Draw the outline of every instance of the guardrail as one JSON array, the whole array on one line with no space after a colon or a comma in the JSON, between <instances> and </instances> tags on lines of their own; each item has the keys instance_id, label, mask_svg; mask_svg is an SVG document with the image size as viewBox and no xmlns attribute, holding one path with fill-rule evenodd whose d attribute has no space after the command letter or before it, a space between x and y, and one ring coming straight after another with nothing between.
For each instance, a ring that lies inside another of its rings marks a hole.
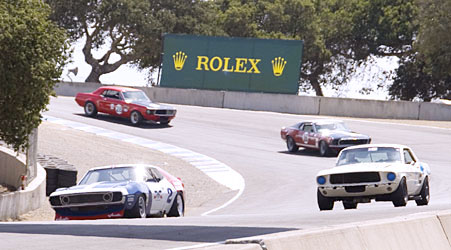
<instances>
[{"instance_id":1,"label":"guardrail","mask_svg":"<svg viewBox=\"0 0 451 250\"><path fill-rule=\"evenodd\" d=\"M451 105L420 102L367 100L359 99L306 96L302 96L277 94L203 90L154 87L136 87L144 90L152 100L159 102L188 105L250 110L279 112L297 114L339 116L365 118L378 118L401 119L451 121ZM55 88L56 95L69 96L74 96L79 92L91 92L99 87L103 85L97 83L61 82Z\"/></svg>"}]
</instances>

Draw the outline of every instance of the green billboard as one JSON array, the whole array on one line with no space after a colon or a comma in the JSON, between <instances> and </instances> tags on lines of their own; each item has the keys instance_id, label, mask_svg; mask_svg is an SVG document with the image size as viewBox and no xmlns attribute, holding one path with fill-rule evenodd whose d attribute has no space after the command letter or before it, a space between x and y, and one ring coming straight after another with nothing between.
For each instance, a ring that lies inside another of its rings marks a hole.
<instances>
[{"instance_id":1,"label":"green billboard","mask_svg":"<svg viewBox=\"0 0 451 250\"><path fill-rule=\"evenodd\" d=\"M298 40L284 40L228 37L214 37L187 35L166 34L164 38L164 45L163 66L160 86L169 87L220 90L297 94L300 73L303 42Z\"/></svg>"}]
</instances>

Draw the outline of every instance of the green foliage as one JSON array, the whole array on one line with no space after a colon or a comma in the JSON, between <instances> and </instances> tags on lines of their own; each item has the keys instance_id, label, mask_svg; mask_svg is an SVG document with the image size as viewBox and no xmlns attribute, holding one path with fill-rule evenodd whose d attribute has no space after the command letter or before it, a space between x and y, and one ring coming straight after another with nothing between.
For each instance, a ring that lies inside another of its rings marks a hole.
<instances>
[{"instance_id":1,"label":"green foliage","mask_svg":"<svg viewBox=\"0 0 451 250\"><path fill-rule=\"evenodd\" d=\"M300 83L302 89L314 88L317 95L322 95L322 87L328 84L336 87L347 82L355 69L355 65L363 64L370 56L385 56L402 55L409 51L417 28L412 22L416 14L416 8L413 4L413 0L222 0L217 3L221 12L220 19L224 32L230 36L253 36L265 38L300 39L304 40L304 52Z\"/></svg>"},{"instance_id":2,"label":"green foliage","mask_svg":"<svg viewBox=\"0 0 451 250\"><path fill-rule=\"evenodd\" d=\"M34 128L38 127L41 121L41 112L49 102L49 96L52 92L56 80L60 77L65 60L65 52L67 48L65 32L47 19L51 9L40 0L1 0L0 5L0 122L0 139L13 146L16 151L27 148L28 142L28 136Z\"/></svg>"},{"instance_id":3,"label":"green foliage","mask_svg":"<svg viewBox=\"0 0 451 250\"><path fill-rule=\"evenodd\" d=\"M86 40L83 52L85 56L85 61L92 66L92 70L86 81L91 82L100 82L100 76L114 71L125 63L135 65L142 69L158 67L160 63L160 57L162 50L162 37L164 33L181 33L215 35L217 31L214 27L216 11L210 1L194 0L111 0L107 1L97 0L46 0L53 8L52 19L67 30L73 41L84 36ZM94 58L92 52L103 45L107 45L111 48L100 58ZM119 60L112 63L109 59L113 53L120 56Z\"/></svg>"},{"instance_id":4,"label":"green foliage","mask_svg":"<svg viewBox=\"0 0 451 250\"><path fill-rule=\"evenodd\" d=\"M414 21L419 27L417 39L413 45L413 49L408 55L401 58L400 65L396 72L397 75L389 89L389 93L392 99L411 100L419 100L430 101L434 98L440 98L451 99L451 34L449 31L451 28L451 2L447 0L419 0L416 2L419 9L418 14L418 18Z\"/></svg>"}]
</instances>

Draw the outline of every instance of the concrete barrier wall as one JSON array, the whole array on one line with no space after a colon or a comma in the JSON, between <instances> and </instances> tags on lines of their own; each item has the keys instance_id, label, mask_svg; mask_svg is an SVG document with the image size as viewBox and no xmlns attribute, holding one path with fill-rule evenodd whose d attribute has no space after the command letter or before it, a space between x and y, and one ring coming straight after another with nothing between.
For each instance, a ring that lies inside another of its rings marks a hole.
<instances>
[{"instance_id":1,"label":"concrete barrier wall","mask_svg":"<svg viewBox=\"0 0 451 250\"><path fill-rule=\"evenodd\" d=\"M246 110L267 111L280 112L287 113L300 114L319 115L319 109L320 97L300 96L281 94L247 93L249 92L225 92L223 108L241 109Z\"/></svg>"},{"instance_id":2,"label":"concrete barrier wall","mask_svg":"<svg viewBox=\"0 0 451 250\"><path fill-rule=\"evenodd\" d=\"M15 188L16 190L20 188L21 184L21 176L26 174L26 160L25 156L21 154L16 157L16 153L13 150L0 146L0 184L6 184L11 186Z\"/></svg>"},{"instance_id":3,"label":"concrete barrier wall","mask_svg":"<svg viewBox=\"0 0 451 250\"><path fill-rule=\"evenodd\" d=\"M368 100L341 98L326 98L322 97L320 103L320 110L319 115L342 116L369 118L401 119L418 119L419 107L419 103L415 102L397 101L388 101Z\"/></svg>"},{"instance_id":4,"label":"concrete barrier wall","mask_svg":"<svg viewBox=\"0 0 451 250\"><path fill-rule=\"evenodd\" d=\"M46 181L45 183L46 175L45 170L37 163L36 173L36 177L28 184L24 190L0 194L0 220L13 219L17 219L20 215L36 209L42 206L46 200L45 191ZM15 176L19 174L23 170L17 170L22 168L25 172L25 157L22 155L16 156L12 150L0 146L0 159L6 159L6 161L0 160L0 169L1 177L11 174ZM13 180L17 177L11 177ZM19 181L19 187L20 185L20 179Z\"/></svg>"},{"instance_id":5,"label":"concrete barrier wall","mask_svg":"<svg viewBox=\"0 0 451 250\"><path fill-rule=\"evenodd\" d=\"M236 246L244 246L249 245L249 242L260 242L261 249L274 250L296 249L301 250L319 249L326 250L346 249L349 250L368 250L391 249L395 250L410 249L440 249L442 250L451 249L451 211L443 212L418 214L383 220L362 222L316 229L293 231L253 237L227 240L225 245L208 248L218 250L222 249L227 250L229 245Z\"/></svg>"},{"instance_id":6,"label":"concrete barrier wall","mask_svg":"<svg viewBox=\"0 0 451 250\"><path fill-rule=\"evenodd\" d=\"M444 104L430 103L421 103L420 105L419 118L421 120L430 120L447 121L451 121L451 105Z\"/></svg>"},{"instance_id":7,"label":"concrete barrier wall","mask_svg":"<svg viewBox=\"0 0 451 250\"><path fill-rule=\"evenodd\" d=\"M148 88L138 87L141 89L154 101L159 102L178 104L200 106L211 107L215 107L222 108L224 99L224 92L222 91L203 90L189 89L165 88L156 87Z\"/></svg>"},{"instance_id":8,"label":"concrete barrier wall","mask_svg":"<svg viewBox=\"0 0 451 250\"><path fill-rule=\"evenodd\" d=\"M78 93L80 92L84 92L89 93L87 92L92 92L103 85L98 83L94 83L76 82L62 82L55 85L54 90L56 94L56 95L65 96L74 96Z\"/></svg>"},{"instance_id":9,"label":"concrete barrier wall","mask_svg":"<svg viewBox=\"0 0 451 250\"><path fill-rule=\"evenodd\" d=\"M138 87L147 93L152 100L159 102L188 105L263 111L267 111L311 115L321 115L366 118L438 120L451 121L451 105L400 101L386 101L340 98L301 96L278 94L255 93L188 89L153 87L149 88L145 87ZM94 83L60 83L55 89L56 95L71 96L75 96L79 92L91 92L102 85Z\"/></svg>"}]
</instances>

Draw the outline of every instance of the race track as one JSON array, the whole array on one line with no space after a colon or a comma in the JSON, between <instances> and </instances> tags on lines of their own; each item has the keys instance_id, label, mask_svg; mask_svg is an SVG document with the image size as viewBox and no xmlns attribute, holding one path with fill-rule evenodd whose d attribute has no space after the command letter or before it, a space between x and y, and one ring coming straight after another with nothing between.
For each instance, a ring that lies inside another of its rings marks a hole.
<instances>
[{"instance_id":1,"label":"race track","mask_svg":"<svg viewBox=\"0 0 451 250\"><path fill-rule=\"evenodd\" d=\"M49 245L34 245L25 241L15 242L20 236L44 242L60 242L67 249L73 245L77 248L94 249L102 248L102 244L108 244L110 249L132 248L161 249L194 246L207 243L220 242L226 239L292 230L326 226L352 222L386 218L434 210L451 209L451 181L451 160L451 130L436 128L372 122L354 119L346 121L349 129L372 136L372 143L399 143L409 145L421 160L428 163L432 169L431 186L431 201L428 206L419 207L411 200L405 208L394 208L390 202L359 204L357 210L344 210L340 202L336 202L333 211L321 212L317 208L315 175L319 170L333 166L335 157L322 158L318 153L301 151L295 154L289 154L279 134L281 127L291 125L304 119L319 118L306 116L266 112L259 112L175 105L178 111L176 118L171 122L171 126L147 125L136 127L129 125L128 121L102 115L97 118L89 118L83 115L83 110L69 97L52 98L47 115L87 124L178 146L215 158L231 167L242 175L246 185L243 194L235 201L228 206L206 216L193 216L173 219L119 220L110 220L90 222L0 223L0 240L6 243L6 247L19 244L19 248L48 249Z\"/></svg>"}]
</instances>

